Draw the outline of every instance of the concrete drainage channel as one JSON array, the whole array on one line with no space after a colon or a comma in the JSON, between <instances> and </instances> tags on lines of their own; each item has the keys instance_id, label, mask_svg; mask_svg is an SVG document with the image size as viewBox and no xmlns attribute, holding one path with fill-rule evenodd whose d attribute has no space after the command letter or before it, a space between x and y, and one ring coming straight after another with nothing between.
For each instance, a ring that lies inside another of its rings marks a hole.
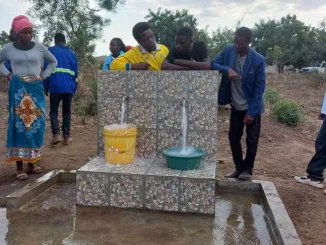
<instances>
[{"instance_id":1,"label":"concrete drainage channel","mask_svg":"<svg viewBox=\"0 0 326 245\"><path fill-rule=\"evenodd\" d=\"M219 180L216 182L217 210L215 216L219 216L218 210L221 212L225 212L225 210L219 209L218 205L223 204L218 201L218 197L223 195L223 193L231 193L228 195L235 197L245 194L257 196L263 208L263 213L262 218L265 222L273 241L266 244L289 245L301 245L302 243L289 216L273 183L266 181L260 181L244 182ZM70 171L56 170L48 173L34 182L15 192L7 196L6 201L7 210L11 212L20 209L37 197L55 185L64 182L68 182L75 183L76 179L76 171ZM247 244L265 244L261 240L259 243L245 243ZM157 211L158 215L167 215ZM187 214L183 216L196 216L192 214ZM213 244L226 244L224 243L220 243L215 241ZM234 244L246 244L242 241ZM220 230L216 232L220 234ZM233 201L236 203L237 199ZM150 214L154 212L147 212Z\"/></svg>"}]
</instances>

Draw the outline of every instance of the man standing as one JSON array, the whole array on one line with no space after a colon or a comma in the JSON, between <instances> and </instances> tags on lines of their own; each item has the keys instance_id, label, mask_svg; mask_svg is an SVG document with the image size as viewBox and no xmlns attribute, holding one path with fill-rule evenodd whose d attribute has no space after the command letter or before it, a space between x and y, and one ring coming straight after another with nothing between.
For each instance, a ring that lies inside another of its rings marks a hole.
<instances>
[{"instance_id":1,"label":"man standing","mask_svg":"<svg viewBox=\"0 0 326 245\"><path fill-rule=\"evenodd\" d=\"M193 30L189 27L182 27L177 31L175 41L175 47L171 49L168 56L162 66L162 70L211 70L211 61L208 54L207 47L205 43L201 41L195 42L193 40Z\"/></svg>"},{"instance_id":2,"label":"man standing","mask_svg":"<svg viewBox=\"0 0 326 245\"><path fill-rule=\"evenodd\" d=\"M219 103L224 105L230 103L232 108L231 113L229 133L229 139L236 170L232 173L226 175L227 178L238 178L241 180L250 180L252 176L261 128L261 115L264 111L263 96L265 85L265 58L249 47L252 37L252 31L245 27L240 27L235 34L234 44L226 46L222 51L215 59L212 63L212 69L220 71L223 75L219 93ZM246 124L246 132L247 136L246 141L247 150L245 158L243 158L241 140L243 133L243 129Z\"/></svg>"},{"instance_id":3,"label":"man standing","mask_svg":"<svg viewBox=\"0 0 326 245\"><path fill-rule=\"evenodd\" d=\"M163 62L169 53L168 48L163 45L156 43L155 36L151 29L150 25L146 22L141 22L136 24L133 28L132 33L139 45L136 46L124 54L117 58L112 61L110 68L112 70L160 70Z\"/></svg>"},{"instance_id":4,"label":"man standing","mask_svg":"<svg viewBox=\"0 0 326 245\"><path fill-rule=\"evenodd\" d=\"M50 114L51 126L53 137L50 145L56 145L62 141L60 133L58 117L58 110L60 102L62 101L62 108L63 120L62 125L63 143L64 145L68 145L71 140L70 135L71 106L73 96L75 93L77 87L78 69L78 65L77 58L75 54L71 49L66 46L66 40L64 34L58 32L55 36L55 46L49 48L49 50L56 58L58 62L57 67L51 77L45 80L44 83L45 94L48 96L49 91L50 93ZM47 65L45 63L45 68Z\"/></svg>"},{"instance_id":5,"label":"man standing","mask_svg":"<svg viewBox=\"0 0 326 245\"><path fill-rule=\"evenodd\" d=\"M323 185L324 179L323 173L326 168L326 112L326 92L325 94L322 109L319 117L323 122L315 143L315 154L309 163L306 171L308 175L304 176L295 176L295 180L300 183L307 184L317 188L323 189ZM326 190L324 192L326 195Z\"/></svg>"}]
</instances>

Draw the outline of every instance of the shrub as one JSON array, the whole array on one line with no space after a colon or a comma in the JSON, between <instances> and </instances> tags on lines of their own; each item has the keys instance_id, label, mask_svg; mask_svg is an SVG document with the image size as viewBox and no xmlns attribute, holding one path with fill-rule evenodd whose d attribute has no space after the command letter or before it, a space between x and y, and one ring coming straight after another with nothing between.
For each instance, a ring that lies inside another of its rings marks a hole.
<instances>
[{"instance_id":1,"label":"shrub","mask_svg":"<svg viewBox=\"0 0 326 245\"><path fill-rule=\"evenodd\" d=\"M281 98L281 96L277 90L273 88L267 88L264 95L264 100L270 104L271 105L273 105L278 102Z\"/></svg>"},{"instance_id":2,"label":"shrub","mask_svg":"<svg viewBox=\"0 0 326 245\"><path fill-rule=\"evenodd\" d=\"M272 109L273 115L280 123L283 123L291 127L295 127L299 124L302 119L302 115L303 115L299 105L292 101L290 100L282 99L275 103L275 104Z\"/></svg>"}]
</instances>

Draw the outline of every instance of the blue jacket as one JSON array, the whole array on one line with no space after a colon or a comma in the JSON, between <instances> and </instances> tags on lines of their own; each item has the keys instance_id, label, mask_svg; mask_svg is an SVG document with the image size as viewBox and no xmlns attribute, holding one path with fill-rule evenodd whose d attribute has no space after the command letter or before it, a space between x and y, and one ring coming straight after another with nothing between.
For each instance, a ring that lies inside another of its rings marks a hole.
<instances>
[{"instance_id":1,"label":"blue jacket","mask_svg":"<svg viewBox=\"0 0 326 245\"><path fill-rule=\"evenodd\" d=\"M77 58L74 51L67 47L62 45L56 45L48 49L56 58L58 62L57 66L53 74L48 78L44 80L43 84L45 89L49 89L50 93L63 93L74 94L76 90L77 85L78 71L78 63ZM45 60L44 69L46 69L48 62Z\"/></svg>"},{"instance_id":2,"label":"blue jacket","mask_svg":"<svg viewBox=\"0 0 326 245\"><path fill-rule=\"evenodd\" d=\"M250 48L244 65L242 77L242 88L249 105L248 111L247 113L252 116L261 115L264 111L264 105L263 96L266 84L265 62L265 58L252 49ZM227 104L231 102L231 82L228 78L228 72L229 68L234 69L237 56L237 53L233 45L227 45L215 59L212 63L212 69L220 71L223 74L219 93L219 104Z\"/></svg>"}]
</instances>

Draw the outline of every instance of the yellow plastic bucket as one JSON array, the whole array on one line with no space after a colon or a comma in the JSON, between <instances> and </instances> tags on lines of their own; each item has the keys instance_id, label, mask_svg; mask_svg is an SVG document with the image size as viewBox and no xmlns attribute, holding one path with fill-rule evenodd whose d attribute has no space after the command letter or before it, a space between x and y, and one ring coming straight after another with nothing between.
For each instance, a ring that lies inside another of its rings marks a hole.
<instances>
[{"instance_id":1,"label":"yellow plastic bucket","mask_svg":"<svg viewBox=\"0 0 326 245\"><path fill-rule=\"evenodd\" d=\"M104 145L105 159L107 163L112 164L131 164L134 162L136 141L137 129L135 125L127 124L122 125L114 124L113 125L105 126L103 131L104 139Z\"/></svg>"}]
</instances>

